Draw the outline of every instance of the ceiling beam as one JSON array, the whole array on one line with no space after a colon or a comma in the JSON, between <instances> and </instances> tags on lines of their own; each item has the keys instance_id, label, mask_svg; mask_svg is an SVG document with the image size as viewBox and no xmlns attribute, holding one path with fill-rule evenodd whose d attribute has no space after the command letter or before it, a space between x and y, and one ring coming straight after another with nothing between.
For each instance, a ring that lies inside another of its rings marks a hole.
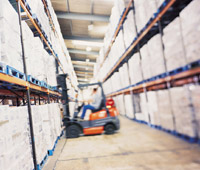
<instances>
[{"instance_id":1,"label":"ceiling beam","mask_svg":"<svg viewBox=\"0 0 200 170\"><path fill-rule=\"evenodd\" d=\"M90 81L91 79L86 78L82 78L78 77L78 79L77 77L78 81ZM85 80L86 79L88 80Z\"/></svg>"},{"instance_id":2,"label":"ceiling beam","mask_svg":"<svg viewBox=\"0 0 200 170\"><path fill-rule=\"evenodd\" d=\"M69 53L78 54L91 55L99 55L99 52L93 51L88 51L80 50L72 49L68 49Z\"/></svg>"},{"instance_id":3,"label":"ceiling beam","mask_svg":"<svg viewBox=\"0 0 200 170\"><path fill-rule=\"evenodd\" d=\"M93 75L93 72L83 71L75 71L76 74L85 74L86 73L88 75Z\"/></svg>"},{"instance_id":4,"label":"ceiling beam","mask_svg":"<svg viewBox=\"0 0 200 170\"><path fill-rule=\"evenodd\" d=\"M63 35L63 38L66 40L75 40L86 41L99 42L103 42L104 40L100 38L85 37L75 36L69 36Z\"/></svg>"},{"instance_id":5,"label":"ceiling beam","mask_svg":"<svg viewBox=\"0 0 200 170\"><path fill-rule=\"evenodd\" d=\"M74 61L81 61L85 62L87 58L86 58L74 57L71 56L71 60ZM96 59L94 59L88 58L90 61L91 62L96 63Z\"/></svg>"},{"instance_id":6,"label":"ceiling beam","mask_svg":"<svg viewBox=\"0 0 200 170\"><path fill-rule=\"evenodd\" d=\"M58 20L59 19L63 19L78 20L93 21L108 22L109 22L109 20L110 16L100 15L87 14L77 13L61 12L56 12Z\"/></svg>"},{"instance_id":7,"label":"ceiling beam","mask_svg":"<svg viewBox=\"0 0 200 170\"><path fill-rule=\"evenodd\" d=\"M91 62L81 61L72 61L72 64L82 65L87 66L94 66L95 63Z\"/></svg>"},{"instance_id":8,"label":"ceiling beam","mask_svg":"<svg viewBox=\"0 0 200 170\"><path fill-rule=\"evenodd\" d=\"M94 75L81 74L76 74L78 78L79 77L83 77L92 78L93 76Z\"/></svg>"},{"instance_id":9,"label":"ceiling beam","mask_svg":"<svg viewBox=\"0 0 200 170\"><path fill-rule=\"evenodd\" d=\"M74 64L73 66L74 68L78 68L87 70L87 69L91 71L93 71L93 67L89 66L85 66L79 65Z\"/></svg>"}]
</instances>

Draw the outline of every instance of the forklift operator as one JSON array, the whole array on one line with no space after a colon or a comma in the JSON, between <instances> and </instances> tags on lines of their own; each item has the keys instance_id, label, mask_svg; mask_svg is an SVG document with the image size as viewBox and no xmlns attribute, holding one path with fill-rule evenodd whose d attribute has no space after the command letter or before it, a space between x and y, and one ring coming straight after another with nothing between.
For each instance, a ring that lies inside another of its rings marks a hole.
<instances>
[{"instance_id":1,"label":"forklift operator","mask_svg":"<svg viewBox=\"0 0 200 170\"><path fill-rule=\"evenodd\" d=\"M84 118L87 110L95 111L93 110L99 109L100 105L101 105L102 97L101 95L97 93L97 88L94 88L92 93L93 99L85 101L83 102L90 102L88 103L92 102L91 104L85 105L83 107L82 116L81 114L81 119L85 119Z\"/></svg>"}]
</instances>

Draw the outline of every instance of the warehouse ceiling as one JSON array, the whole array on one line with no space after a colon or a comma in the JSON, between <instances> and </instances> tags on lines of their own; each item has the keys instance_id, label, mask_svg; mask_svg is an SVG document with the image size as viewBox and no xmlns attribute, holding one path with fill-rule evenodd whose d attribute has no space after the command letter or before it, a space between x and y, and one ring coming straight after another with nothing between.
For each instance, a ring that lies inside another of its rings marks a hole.
<instances>
[{"instance_id":1,"label":"warehouse ceiling","mask_svg":"<svg viewBox=\"0 0 200 170\"><path fill-rule=\"evenodd\" d=\"M99 55L99 51L103 44L103 39L105 35L109 21L110 13L111 15L111 10L114 4L114 0L51 0L53 6L58 18L63 36L65 40L66 45L70 54L73 64L79 83L86 83L90 81L93 76L94 64L95 66L97 56Z\"/></svg>"}]
</instances>

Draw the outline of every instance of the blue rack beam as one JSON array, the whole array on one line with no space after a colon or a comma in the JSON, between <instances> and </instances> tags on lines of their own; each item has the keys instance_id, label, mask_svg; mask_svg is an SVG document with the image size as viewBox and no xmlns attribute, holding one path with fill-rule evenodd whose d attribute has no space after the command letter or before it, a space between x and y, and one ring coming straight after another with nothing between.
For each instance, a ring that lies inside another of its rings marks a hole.
<instances>
[{"instance_id":1,"label":"blue rack beam","mask_svg":"<svg viewBox=\"0 0 200 170\"><path fill-rule=\"evenodd\" d=\"M200 67L198 67L180 73L174 74L176 75L166 76L166 77L151 81L142 83L138 85L132 85L107 95L107 97L111 97L116 96L122 94L130 93L132 91L135 93L140 93L144 92L144 87L145 87L147 91L152 91L156 90L167 89L168 87L168 83L172 84L171 85L171 87L175 87L185 85L183 84L195 83L200 81ZM195 77L197 78L194 78Z\"/></svg>"}]
</instances>

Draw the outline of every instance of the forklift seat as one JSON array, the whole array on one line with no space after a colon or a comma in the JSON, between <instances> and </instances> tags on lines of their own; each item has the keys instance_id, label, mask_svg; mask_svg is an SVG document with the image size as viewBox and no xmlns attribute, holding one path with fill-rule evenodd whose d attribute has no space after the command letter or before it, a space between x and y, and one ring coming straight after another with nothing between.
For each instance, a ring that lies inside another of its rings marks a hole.
<instances>
[{"instance_id":1,"label":"forklift seat","mask_svg":"<svg viewBox=\"0 0 200 170\"><path fill-rule=\"evenodd\" d=\"M92 113L98 112L99 111L105 108L104 100L102 98L101 103L99 108L92 111Z\"/></svg>"}]
</instances>

